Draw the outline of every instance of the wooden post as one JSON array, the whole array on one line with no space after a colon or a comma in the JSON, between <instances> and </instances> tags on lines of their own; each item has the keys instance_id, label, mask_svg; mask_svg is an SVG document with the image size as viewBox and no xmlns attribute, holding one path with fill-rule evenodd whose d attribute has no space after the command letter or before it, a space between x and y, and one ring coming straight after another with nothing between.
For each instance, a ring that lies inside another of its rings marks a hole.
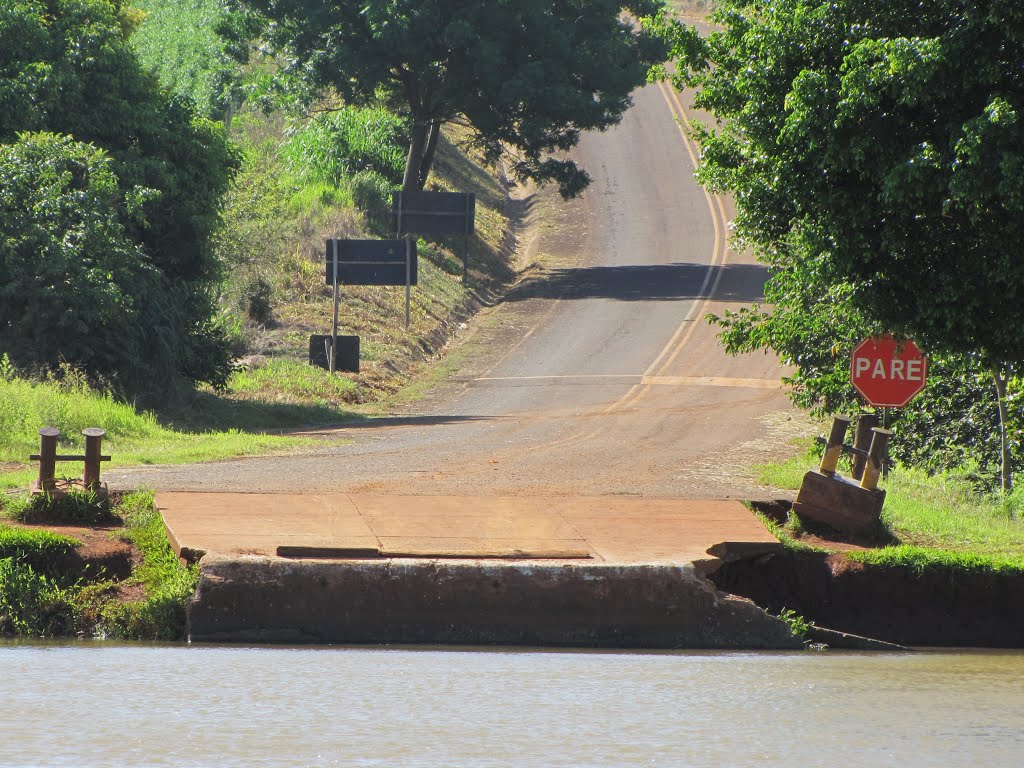
<instances>
[{"instance_id":1,"label":"wooden post","mask_svg":"<svg viewBox=\"0 0 1024 768\"><path fill-rule=\"evenodd\" d=\"M105 435L105 430L98 428L86 428L82 434L86 437L84 462L83 483L88 490L96 491L100 488L100 476L101 448L102 440Z\"/></svg>"},{"instance_id":2,"label":"wooden post","mask_svg":"<svg viewBox=\"0 0 1024 768\"><path fill-rule=\"evenodd\" d=\"M843 416L835 416L824 454L820 464L819 470L822 474L831 475L835 474L847 431L852 421L851 417Z\"/></svg>"},{"instance_id":3,"label":"wooden post","mask_svg":"<svg viewBox=\"0 0 1024 768\"><path fill-rule=\"evenodd\" d=\"M872 436L872 429L878 426L879 421L876 413L862 413L858 415L854 447L860 451L867 453L870 447ZM855 480L861 480L866 462L866 457L855 453L852 465L851 477Z\"/></svg>"},{"instance_id":4,"label":"wooden post","mask_svg":"<svg viewBox=\"0 0 1024 768\"><path fill-rule=\"evenodd\" d=\"M39 472L39 490L44 493L52 491L56 488L55 475L55 467L57 451L57 442L60 435L60 430L54 427L45 427L39 430L40 437Z\"/></svg>"},{"instance_id":5,"label":"wooden post","mask_svg":"<svg viewBox=\"0 0 1024 768\"><path fill-rule=\"evenodd\" d=\"M875 427L871 430L873 434L870 446L868 459L866 463L860 487L869 490L875 490L884 465L887 452L887 443L892 434L889 430Z\"/></svg>"}]
</instances>

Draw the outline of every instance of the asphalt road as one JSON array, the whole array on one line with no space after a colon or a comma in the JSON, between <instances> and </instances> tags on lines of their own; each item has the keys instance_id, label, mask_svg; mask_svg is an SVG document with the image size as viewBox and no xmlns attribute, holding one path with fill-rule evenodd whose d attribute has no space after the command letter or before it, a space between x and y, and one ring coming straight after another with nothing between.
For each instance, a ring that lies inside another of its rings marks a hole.
<instances>
[{"instance_id":1,"label":"asphalt road","mask_svg":"<svg viewBox=\"0 0 1024 768\"><path fill-rule=\"evenodd\" d=\"M767 354L733 358L722 353L704 316L761 298L764 268L727 247L728 202L703 191L692 178L696 151L675 122L686 102L658 84L638 91L621 125L605 133L585 136L574 155L595 179L581 200L565 204L549 195L536 202L521 244L527 257L542 264L497 307L473 325L464 366L423 401L402 413L339 430L354 442L295 456L248 459L194 466L110 470L106 477L111 487L144 486L159 490L280 491L335 491L402 494L527 495L630 495L689 498L764 498L776 495L754 482L751 467L758 462L793 451L787 439L805 427L782 393L778 362Z\"/></svg>"}]
</instances>

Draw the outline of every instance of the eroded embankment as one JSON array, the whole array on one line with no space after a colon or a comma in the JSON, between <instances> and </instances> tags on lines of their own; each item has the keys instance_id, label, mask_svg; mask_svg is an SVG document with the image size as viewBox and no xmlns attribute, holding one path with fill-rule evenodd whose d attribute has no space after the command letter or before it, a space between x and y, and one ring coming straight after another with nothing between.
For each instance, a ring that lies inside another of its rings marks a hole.
<instances>
[{"instance_id":1,"label":"eroded embankment","mask_svg":"<svg viewBox=\"0 0 1024 768\"><path fill-rule=\"evenodd\" d=\"M758 605L775 614L786 608L821 626L907 645L938 646L1024 647L1024 574L934 567L917 570L900 566L865 565L838 554L787 551L777 554L727 564L708 576L720 590L752 599Z\"/></svg>"}]
</instances>

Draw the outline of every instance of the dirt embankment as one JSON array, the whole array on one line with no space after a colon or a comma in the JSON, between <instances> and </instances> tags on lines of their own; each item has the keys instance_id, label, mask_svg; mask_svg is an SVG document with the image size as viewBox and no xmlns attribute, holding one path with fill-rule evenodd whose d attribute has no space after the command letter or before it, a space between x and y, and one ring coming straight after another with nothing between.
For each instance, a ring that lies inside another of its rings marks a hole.
<instances>
[{"instance_id":1,"label":"dirt embankment","mask_svg":"<svg viewBox=\"0 0 1024 768\"><path fill-rule=\"evenodd\" d=\"M1024 647L1024 576L1019 574L933 569L917 573L906 567L869 566L850 560L843 554L786 552L748 561L729 563L709 577L720 590L749 598L773 614L789 608L817 625L906 645L931 646Z\"/></svg>"}]
</instances>

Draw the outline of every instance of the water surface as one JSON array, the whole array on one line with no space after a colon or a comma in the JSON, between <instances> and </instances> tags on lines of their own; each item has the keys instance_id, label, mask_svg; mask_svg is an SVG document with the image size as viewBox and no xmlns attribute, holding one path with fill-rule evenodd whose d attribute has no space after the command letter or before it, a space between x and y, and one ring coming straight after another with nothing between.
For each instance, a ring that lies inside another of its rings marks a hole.
<instances>
[{"instance_id":1,"label":"water surface","mask_svg":"<svg viewBox=\"0 0 1024 768\"><path fill-rule=\"evenodd\" d=\"M924 652L902 654L780 653L633 653L420 649L271 648L128 645L95 642L74 644L0 643L0 765L5 766L897 766L1024 766L1024 653Z\"/></svg>"}]
</instances>

